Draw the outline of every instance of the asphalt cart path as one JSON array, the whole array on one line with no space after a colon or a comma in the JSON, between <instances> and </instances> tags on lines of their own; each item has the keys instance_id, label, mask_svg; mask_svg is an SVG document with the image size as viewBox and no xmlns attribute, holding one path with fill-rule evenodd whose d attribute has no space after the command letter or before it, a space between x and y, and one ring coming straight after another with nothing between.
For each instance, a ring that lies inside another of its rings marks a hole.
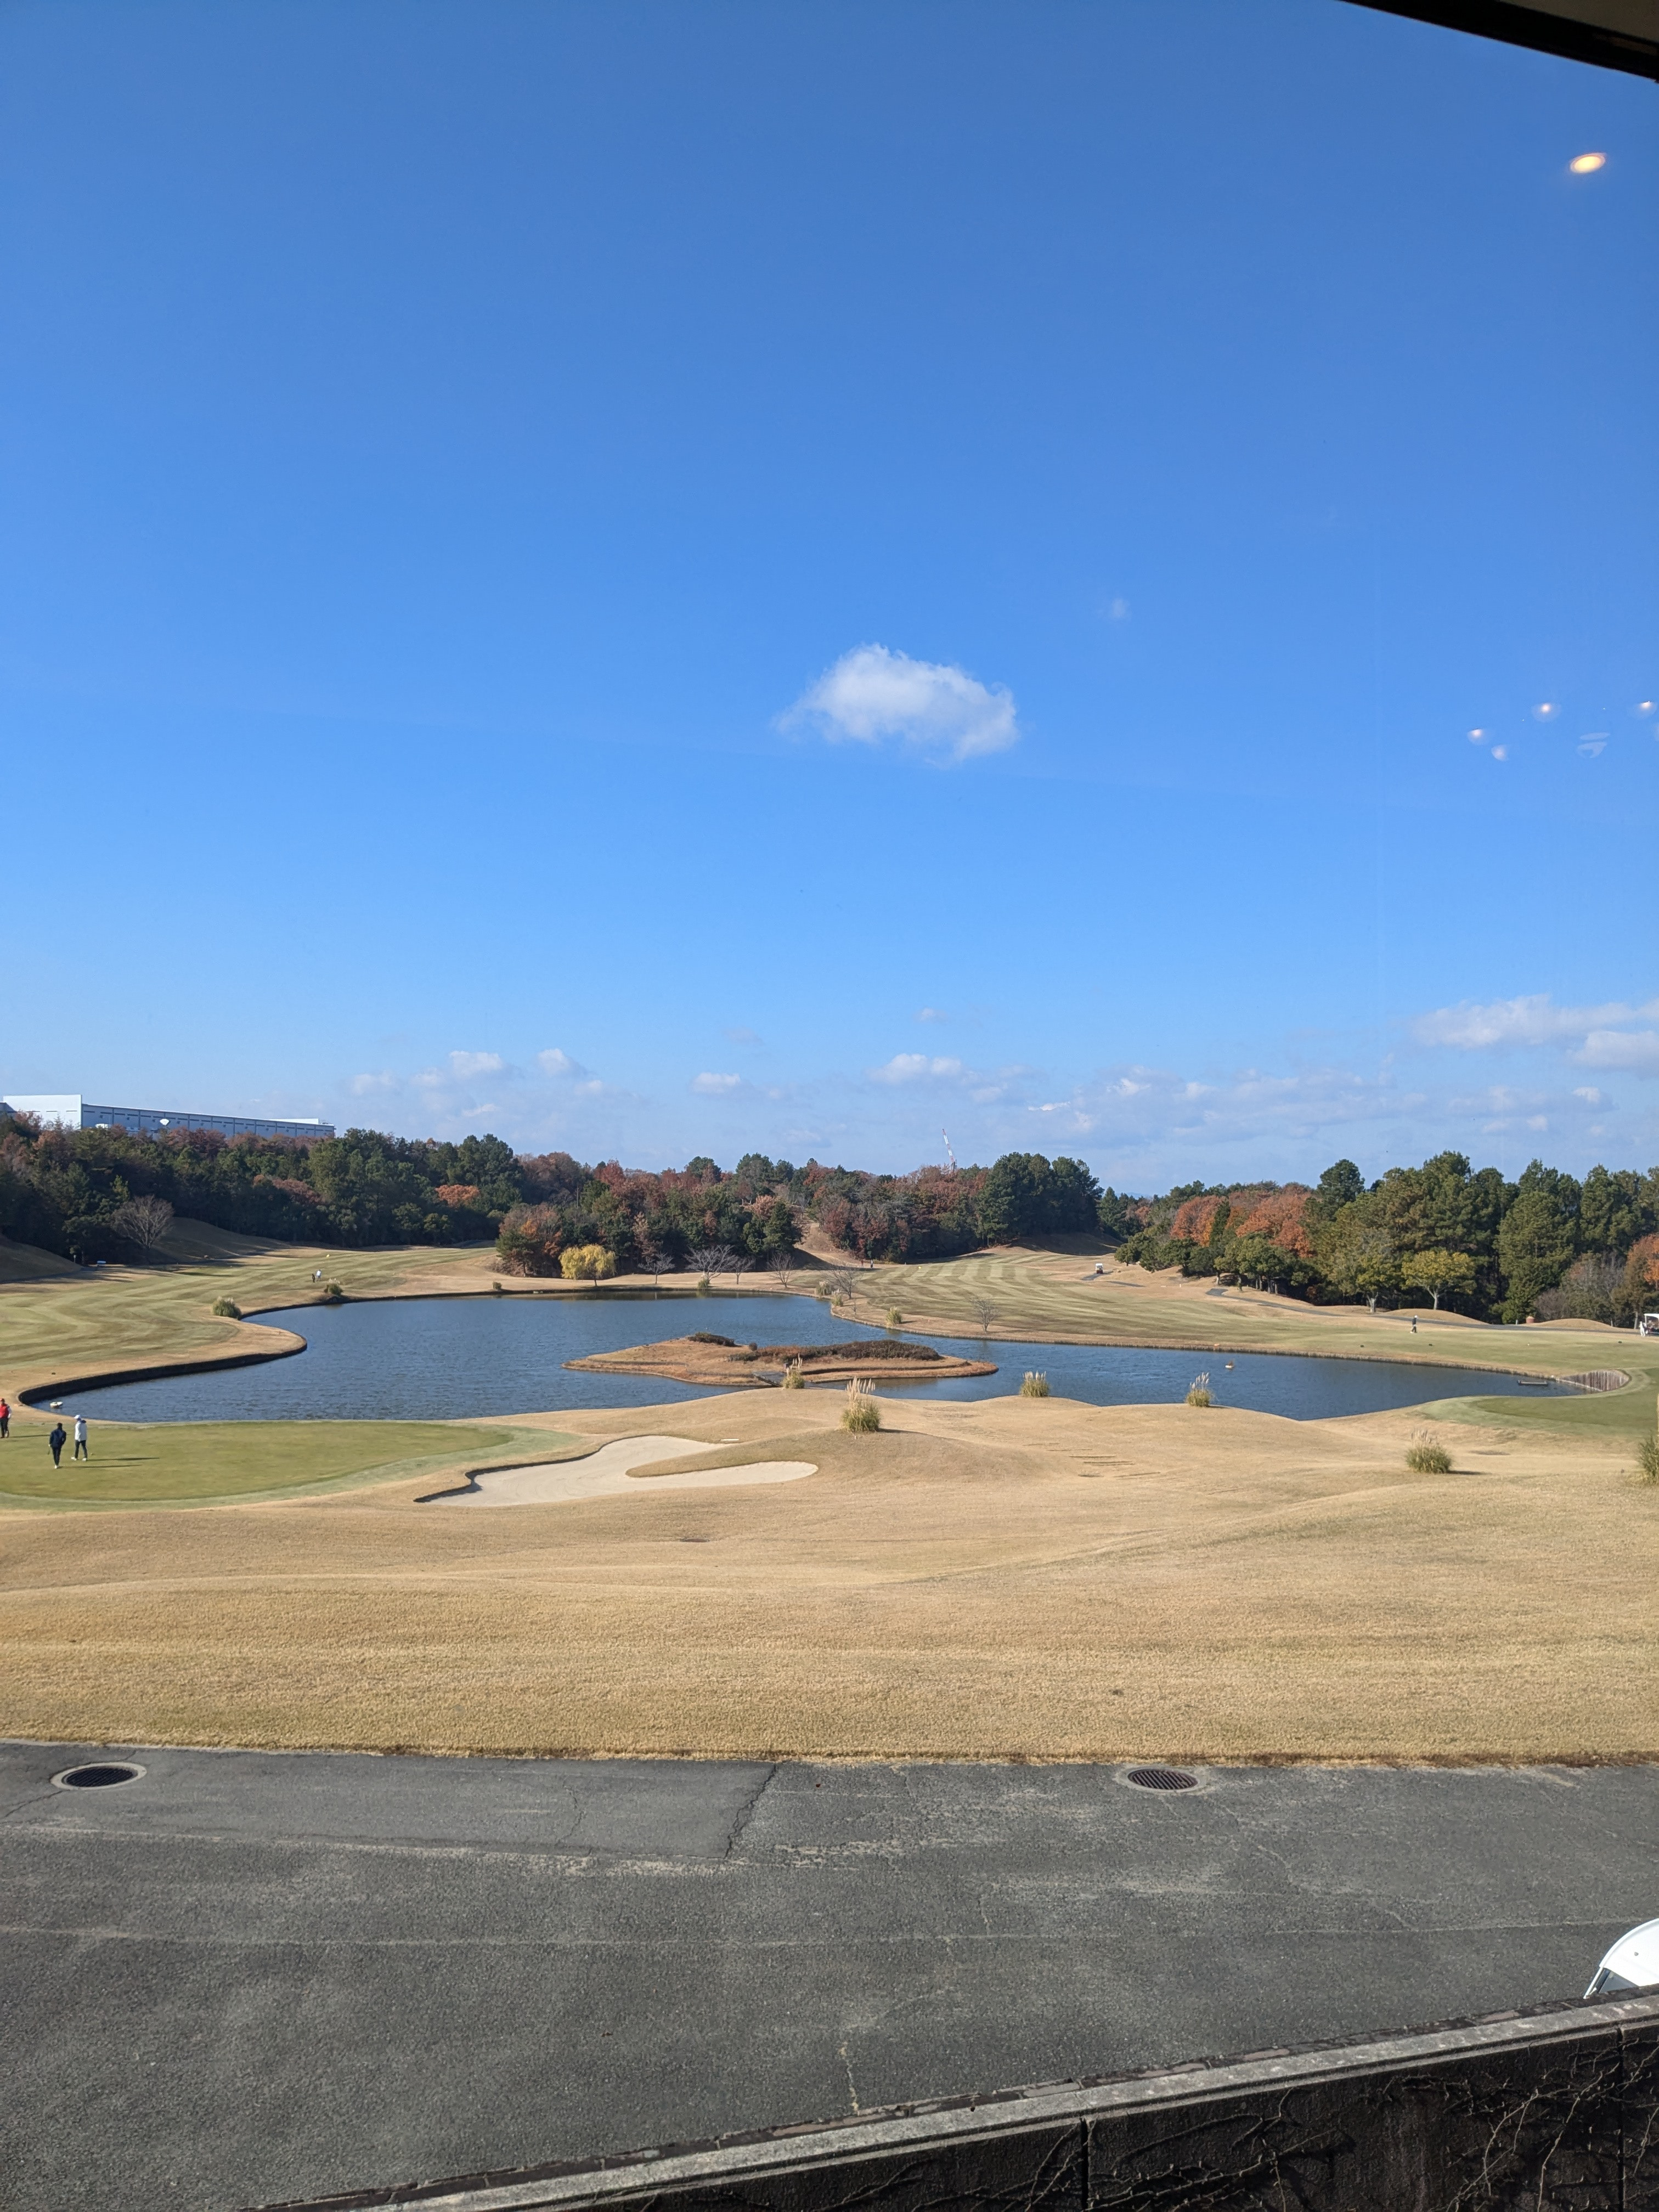
<instances>
[{"instance_id":1,"label":"asphalt cart path","mask_svg":"<svg viewBox=\"0 0 1659 2212\"><path fill-rule=\"evenodd\" d=\"M137 1780L91 1790L53 1786L59 1771L109 1750L0 1745L0 2163L6 2212L232 2208L676 2142L928 2098L1402 2027L1578 1995L1612 1936L1659 1911L1659 1770L1209 1769L1189 1790L1147 1791L1109 1767L463 1759L134 1749Z\"/></svg>"}]
</instances>

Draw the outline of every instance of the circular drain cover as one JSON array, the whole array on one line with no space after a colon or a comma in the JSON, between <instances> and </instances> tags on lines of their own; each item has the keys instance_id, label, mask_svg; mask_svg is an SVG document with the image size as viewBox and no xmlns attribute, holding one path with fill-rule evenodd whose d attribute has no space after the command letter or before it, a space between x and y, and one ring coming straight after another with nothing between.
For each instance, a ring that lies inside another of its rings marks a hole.
<instances>
[{"instance_id":1,"label":"circular drain cover","mask_svg":"<svg viewBox=\"0 0 1659 2212\"><path fill-rule=\"evenodd\" d=\"M76 1789L90 1789L115 1786L133 1782L144 1775L145 1768L136 1764L108 1762L88 1764L69 1769L52 1778L55 1786Z\"/></svg>"},{"instance_id":2,"label":"circular drain cover","mask_svg":"<svg viewBox=\"0 0 1659 2212\"><path fill-rule=\"evenodd\" d=\"M1148 1790L1164 1791L1184 1790L1197 1786L1197 1778L1189 1773L1167 1767L1152 1766L1132 1769L1125 1778L1131 1784Z\"/></svg>"}]
</instances>

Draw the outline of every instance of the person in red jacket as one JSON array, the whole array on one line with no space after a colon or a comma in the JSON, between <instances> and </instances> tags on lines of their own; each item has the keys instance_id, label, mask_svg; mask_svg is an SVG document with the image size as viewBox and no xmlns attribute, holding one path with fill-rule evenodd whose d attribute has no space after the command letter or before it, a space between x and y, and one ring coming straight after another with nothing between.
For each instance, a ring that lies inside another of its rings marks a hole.
<instances>
[{"instance_id":1,"label":"person in red jacket","mask_svg":"<svg viewBox=\"0 0 1659 2212\"><path fill-rule=\"evenodd\" d=\"M0 1441L5 1440L9 1436L10 1409L3 1396L0 1396Z\"/></svg>"}]
</instances>

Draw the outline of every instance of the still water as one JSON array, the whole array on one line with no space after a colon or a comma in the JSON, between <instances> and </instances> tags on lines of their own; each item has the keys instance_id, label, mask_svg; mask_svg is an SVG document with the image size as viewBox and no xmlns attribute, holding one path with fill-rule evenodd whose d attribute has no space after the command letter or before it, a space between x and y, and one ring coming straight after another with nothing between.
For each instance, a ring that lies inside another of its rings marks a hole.
<instances>
[{"instance_id":1,"label":"still water","mask_svg":"<svg viewBox=\"0 0 1659 2212\"><path fill-rule=\"evenodd\" d=\"M306 1352L265 1364L109 1387L64 1397L65 1410L122 1420L441 1419L505 1413L659 1404L710 1395L702 1389L643 1377L567 1372L564 1360L706 1328L758 1344L842 1341L884 1333L833 1316L817 1299L770 1296L656 1298L599 1296L396 1300L298 1308L263 1316L307 1338ZM1045 1370L1054 1394L1101 1405L1179 1401L1202 1370L1218 1403L1306 1419L1399 1408L1446 1396L1513 1395L1523 1389L1512 1376L1477 1370L1281 1355L1212 1353L927 1337L940 1352L998 1363L995 1376L900 1387L905 1395L966 1400L1016 1391L1026 1370Z\"/></svg>"}]
</instances>

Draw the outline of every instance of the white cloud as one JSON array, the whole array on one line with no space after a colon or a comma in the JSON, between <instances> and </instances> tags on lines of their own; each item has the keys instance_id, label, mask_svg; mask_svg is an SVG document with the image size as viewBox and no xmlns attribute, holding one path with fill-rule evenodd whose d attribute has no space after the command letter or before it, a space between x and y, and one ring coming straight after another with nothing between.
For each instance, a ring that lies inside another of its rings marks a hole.
<instances>
[{"instance_id":1,"label":"white cloud","mask_svg":"<svg viewBox=\"0 0 1659 2212\"><path fill-rule=\"evenodd\" d=\"M1570 1055L1577 1064L1601 1069L1626 1071L1644 1076L1659 1075L1659 1031L1620 1031L1597 1028L1588 1034L1581 1048Z\"/></svg>"},{"instance_id":2,"label":"white cloud","mask_svg":"<svg viewBox=\"0 0 1659 2212\"><path fill-rule=\"evenodd\" d=\"M1593 1007L1556 1006L1547 993L1484 1004L1466 1002L1421 1016L1412 1025L1419 1042L1468 1049L1583 1041L1592 1031L1605 1030L1611 1024L1659 1018L1659 999L1636 1007L1613 1002Z\"/></svg>"},{"instance_id":3,"label":"white cloud","mask_svg":"<svg viewBox=\"0 0 1659 2212\"><path fill-rule=\"evenodd\" d=\"M607 1094L609 1087L581 1064L559 1048L554 1048L538 1052L535 1063L545 1075L568 1085L578 1096L594 1097Z\"/></svg>"},{"instance_id":4,"label":"white cloud","mask_svg":"<svg viewBox=\"0 0 1659 2212\"><path fill-rule=\"evenodd\" d=\"M1659 1030L1630 1026L1659 1019L1659 999L1636 1006L1614 1001L1595 1006L1557 1006L1547 993L1486 1004L1467 1003L1425 1014L1412 1025L1419 1042L1468 1050L1558 1047L1577 1066L1633 1073L1643 1076L1659 1075Z\"/></svg>"},{"instance_id":5,"label":"white cloud","mask_svg":"<svg viewBox=\"0 0 1659 2212\"><path fill-rule=\"evenodd\" d=\"M1592 1109L1598 1108L1603 1103L1603 1095L1600 1090L1593 1087L1581 1087L1574 1090L1572 1095Z\"/></svg>"},{"instance_id":6,"label":"white cloud","mask_svg":"<svg viewBox=\"0 0 1659 2212\"><path fill-rule=\"evenodd\" d=\"M369 1097L395 1092L402 1087L401 1079L389 1070L378 1073L362 1073L349 1079L347 1087L351 1095L357 1097Z\"/></svg>"},{"instance_id":7,"label":"white cloud","mask_svg":"<svg viewBox=\"0 0 1659 2212\"><path fill-rule=\"evenodd\" d=\"M1020 737L1014 698L1005 686L986 686L958 667L914 659L903 653L870 643L847 653L779 719L781 728L812 725L830 739L875 744L893 738L928 754L958 763L1007 749Z\"/></svg>"},{"instance_id":8,"label":"white cloud","mask_svg":"<svg viewBox=\"0 0 1659 2212\"><path fill-rule=\"evenodd\" d=\"M892 1085L932 1080L956 1080L964 1074L963 1064L957 1059L947 1057L931 1057L923 1054L897 1054L883 1066L866 1071L871 1080Z\"/></svg>"},{"instance_id":9,"label":"white cloud","mask_svg":"<svg viewBox=\"0 0 1659 2212\"><path fill-rule=\"evenodd\" d=\"M738 1026L726 1029L723 1033L728 1042L744 1047L758 1047L764 1042L753 1030L745 1026Z\"/></svg>"},{"instance_id":10,"label":"white cloud","mask_svg":"<svg viewBox=\"0 0 1659 2212\"><path fill-rule=\"evenodd\" d=\"M690 1087L694 1093L707 1097L727 1097L743 1087L743 1079L738 1074L703 1072L692 1079Z\"/></svg>"},{"instance_id":11,"label":"white cloud","mask_svg":"<svg viewBox=\"0 0 1659 2212\"><path fill-rule=\"evenodd\" d=\"M501 1055L489 1052L472 1052L453 1050L447 1054L454 1079L463 1081L471 1080L481 1075L503 1073L507 1064Z\"/></svg>"},{"instance_id":12,"label":"white cloud","mask_svg":"<svg viewBox=\"0 0 1659 2212\"><path fill-rule=\"evenodd\" d=\"M924 1006L917 1012L914 1018L919 1024L940 1024L947 1021L950 1018L945 1012L929 1006Z\"/></svg>"}]
</instances>

